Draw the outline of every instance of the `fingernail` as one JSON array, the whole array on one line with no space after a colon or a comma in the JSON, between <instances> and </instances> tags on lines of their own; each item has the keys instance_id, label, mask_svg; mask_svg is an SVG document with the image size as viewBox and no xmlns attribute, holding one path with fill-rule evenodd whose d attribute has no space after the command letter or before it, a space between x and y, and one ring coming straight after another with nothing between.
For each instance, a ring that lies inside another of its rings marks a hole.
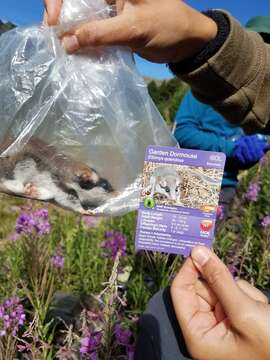
<instances>
[{"instance_id":1,"label":"fingernail","mask_svg":"<svg viewBox=\"0 0 270 360\"><path fill-rule=\"evenodd\" d=\"M66 36L62 39L62 43L64 47L67 52L68 53L72 53L76 52L79 48L79 43L77 37L74 35L70 36Z\"/></svg>"},{"instance_id":2,"label":"fingernail","mask_svg":"<svg viewBox=\"0 0 270 360\"><path fill-rule=\"evenodd\" d=\"M211 251L208 248L204 247L195 247L192 251L192 252L191 256L194 262L200 266L204 266L207 262L209 259L211 255Z\"/></svg>"}]
</instances>

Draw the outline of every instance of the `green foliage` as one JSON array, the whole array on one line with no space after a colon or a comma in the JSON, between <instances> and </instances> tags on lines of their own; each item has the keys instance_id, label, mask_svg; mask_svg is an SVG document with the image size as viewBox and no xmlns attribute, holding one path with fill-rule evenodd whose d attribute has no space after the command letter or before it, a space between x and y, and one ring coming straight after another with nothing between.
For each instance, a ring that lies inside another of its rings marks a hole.
<instances>
[{"instance_id":1,"label":"green foliage","mask_svg":"<svg viewBox=\"0 0 270 360\"><path fill-rule=\"evenodd\" d=\"M269 200L270 184L270 169L269 158L267 164L260 164L252 169L248 172L244 172L240 175L241 181L241 186L233 206L231 217L227 222L219 233L216 240L215 247L216 251L228 265L233 265L239 277L241 277L262 289L270 289L270 283L269 271L270 267L270 230L267 226L265 229L262 225L263 218L270 214L270 204ZM251 201L247 199L246 194L249 184L254 182L260 185L260 190L257 201Z\"/></svg>"},{"instance_id":2,"label":"green foliage","mask_svg":"<svg viewBox=\"0 0 270 360\"><path fill-rule=\"evenodd\" d=\"M10 22L7 22L5 23L0 20L0 36L3 33L12 29L16 26Z\"/></svg>"},{"instance_id":3,"label":"green foliage","mask_svg":"<svg viewBox=\"0 0 270 360\"><path fill-rule=\"evenodd\" d=\"M172 79L167 81L163 81L159 86L155 80L151 81L148 85L148 89L149 93L157 107L168 124L171 125L174 121L176 113L181 102L188 88L187 85L177 78Z\"/></svg>"},{"instance_id":4,"label":"green foliage","mask_svg":"<svg viewBox=\"0 0 270 360\"><path fill-rule=\"evenodd\" d=\"M1 241L0 256L1 261L0 272L0 298L1 302L15 294L25 301L28 313L32 336L39 339L37 343L33 342L31 351L38 359L41 353L43 359L52 359L59 348L54 344L58 334L54 335L55 329L52 323L47 323L47 315L52 298L56 290L81 296L97 295L103 293L104 311L106 320L104 330L108 351L114 351L109 346L113 341L113 327L118 318L127 319L141 314L150 298L160 289L169 285L172 277L179 265L179 259L165 255L141 253L135 254L134 243L136 219L136 213L131 213L123 217L101 220L97 227L88 227L79 216L51 207L50 212L50 220L52 224L52 230L49 235L41 236L23 236L15 241L10 239L9 235L13 233L16 218L20 213L22 202L13 198L2 196L0 200L5 221L9 212L8 226ZM116 229L127 236L127 256L122 257L119 266L125 271L131 272L129 276L129 281L121 284L124 290L123 301L127 301L127 306L117 305L115 299L113 308L110 300L114 293L118 283L115 278L111 280L115 265L111 258L106 256L102 247L105 231ZM65 257L65 264L63 269L53 269L50 262L50 258L60 247ZM16 343L11 342L9 351L15 351ZM31 206L38 207L38 203L27 203L27 209ZM103 291L107 285L107 291ZM0 209L0 219L2 214Z\"/></svg>"},{"instance_id":5,"label":"green foliage","mask_svg":"<svg viewBox=\"0 0 270 360\"><path fill-rule=\"evenodd\" d=\"M123 356L121 350L114 347L114 325L120 318L126 322L142 313L151 297L160 289L169 286L173 277L180 267L183 259L179 257L141 252L136 254L134 247L136 212L122 217L101 220L97 226L88 227L79 216L51 207L50 208L51 233L42 237L25 236L16 241L9 239L14 230L15 221L23 204L25 209L39 204L26 202L3 196L0 200L0 219L6 222L2 230L2 239L0 243L0 298L1 302L15 294L24 300L28 315L28 324L24 330L31 328L31 334L38 342L32 341L32 353L38 358L47 359L62 358L55 355L67 348L69 352L75 351L79 345L77 332L72 332L69 344L61 347L58 342L59 334L52 322L48 323L47 314L53 294L57 291L74 294L80 297L97 296L106 320L103 326L105 347L107 355L106 359L112 359ZM270 288L270 228L263 228L261 224L264 217L270 213L269 193L270 177L270 168L268 164L261 164L250 171L241 173L241 185L232 210L232 216L219 230L215 244L216 253L231 267L238 277L244 278L260 288ZM102 245L107 230L118 230L127 237L127 255L120 258L117 266L104 252ZM50 258L59 248L65 257L64 269L52 269ZM256 202L248 201L246 197L247 188L251 182L258 182L261 189ZM8 345L0 341L0 346L8 346L7 354L14 354L17 344L9 339ZM122 269L119 274L124 274L125 281L118 280L118 267Z\"/></svg>"}]
</instances>

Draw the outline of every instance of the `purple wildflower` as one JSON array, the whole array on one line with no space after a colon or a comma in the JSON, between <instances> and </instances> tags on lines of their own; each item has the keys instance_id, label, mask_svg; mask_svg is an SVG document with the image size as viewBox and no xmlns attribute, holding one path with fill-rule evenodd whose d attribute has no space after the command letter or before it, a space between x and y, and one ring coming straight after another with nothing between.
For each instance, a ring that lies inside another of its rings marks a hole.
<instances>
[{"instance_id":1,"label":"purple wildflower","mask_svg":"<svg viewBox=\"0 0 270 360\"><path fill-rule=\"evenodd\" d=\"M101 219L97 217L84 215L83 217L82 215L82 220L85 226L89 228L95 228L100 224L101 220Z\"/></svg>"},{"instance_id":2,"label":"purple wildflower","mask_svg":"<svg viewBox=\"0 0 270 360\"><path fill-rule=\"evenodd\" d=\"M133 360L134 358L134 346L131 346L127 347L127 360Z\"/></svg>"},{"instance_id":3,"label":"purple wildflower","mask_svg":"<svg viewBox=\"0 0 270 360\"><path fill-rule=\"evenodd\" d=\"M105 234L105 240L102 245L103 248L108 252L112 259L113 260L115 260L118 253L119 252L121 257L126 255L126 245L127 239L125 235L120 232L113 230L111 231L107 231Z\"/></svg>"},{"instance_id":4,"label":"purple wildflower","mask_svg":"<svg viewBox=\"0 0 270 360\"><path fill-rule=\"evenodd\" d=\"M35 221L32 214L24 213L22 213L17 219L15 228L17 233L20 234L24 233L25 234L30 234L33 232L35 224Z\"/></svg>"},{"instance_id":5,"label":"purple wildflower","mask_svg":"<svg viewBox=\"0 0 270 360\"><path fill-rule=\"evenodd\" d=\"M218 205L216 213L216 216L218 220L223 220L224 218L224 205Z\"/></svg>"},{"instance_id":6,"label":"purple wildflower","mask_svg":"<svg viewBox=\"0 0 270 360\"><path fill-rule=\"evenodd\" d=\"M37 210L36 209L35 213L34 213L37 218L41 218L45 220L48 220L49 218L49 216L48 209L44 208L41 208Z\"/></svg>"},{"instance_id":7,"label":"purple wildflower","mask_svg":"<svg viewBox=\"0 0 270 360\"><path fill-rule=\"evenodd\" d=\"M122 325L118 324L115 327L115 335L117 343L120 345L126 346L130 344L130 341L132 334L130 330L123 327Z\"/></svg>"},{"instance_id":8,"label":"purple wildflower","mask_svg":"<svg viewBox=\"0 0 270 360\"><path fill-rule=\"evenodd\" d=\"M16 225L15 229L17 234L24 234L28 235L36 233L36 234L41 235L49 234L51 230L51 226L48 219L48 210L46 209L40 208L42 209L39 209L34 212L25 212L23 213L17 218Z\"/></svg>"},{"instance_id":9,"label":"purple wildflower","mask_svg":"<svg viewBox=\"0 0 270 360\"><path fill-rule=\"evenodd\" d=\"M268 156L264 155L260 160L259 163L263 166L267 164L268 164Z\"/></svg>"},{"instance_id":10,"label":"purple wildflower","mask_svg":"<svg viewBox=\"0 0 270 360\"><path fill-rule=\"evenodd\" d=\"M25 320L25 316L24 309L18 297L13 297L3 302L5 303L0 306L0 321L2 326L0 330L0 336L4 336L7 334L11 334L14 336L16 336L19 329L22 325L24 325Z\"/></svg>"},{"instance_id":11,"label":"purple wildflower","mask_svg":"<svg viewBox=\"0 0 270 360\"><path fill-rule=\"evenodd\" d=\"M51 226L49 222L49 217L48 210L44 208L41 208L37 210L33 213L36 222L35 227L38 234L41 235L49 234L51 230Z\"/></svg>"},{"instance_id":12,"label":"purple wildflower","mask_svg":"<svg viewBox=\"0 0 270 360\"><path fill-rule=\"evenodd\" d=\"M270 224L270 216L268 215L266 216L265 216L261 224L264 228L268 227Z\"/></svg>"},{"instance_id":13,"label":"purple wildflower","mask_svg":"<svg viewBox=\"0 0 270 360\"><path fill-rule=\"evenodd\" d=\"M60 255L54 255L56 256L52 256L50 262L51 260L51 265L56 268L58 269L62 269L64 266L64 257Z\"/></svg>"},{"instance_id":14,"label":"purple wildflower","mask_svg":"<svg viewBox=\"0 0 270 360\"><path fill-rule=\"evenodd\" d=\"M8 239L15 242L16 241L20 239L21 235L16 232L11 233L8 237Z\"/></svg>"},{"instance_id":15,"label":"purple wildflower","mask_svg":"<svg viewBox=\"0 0 270 360\"><path fill-rule=\"evenodd\" d=\"M44 235L49 234L51 230L51 226L49 222L47 221L43 221L45 222L38 222L36 225L36 230L39 236L40 235Z\"/></svg>"},{"instance_id":16,"label":"purple wildflower","mask_svg":"<svg viewBox=\"0 0 270 360\"><path fill-rule=\"evenodd\" d=\"M247 191L246 196L247 199L254 202L257 201L260 190L260 185L256 182L250 184Z\"/></svg>"},{"instance_id":17,"label":"purple wildflower","mask_svg":"<svg viewBox=\"0 0 270 360\"><path fill-rule=\"evenodd\" d=\"M228 268L231 274L235 280L239 279L239 270L234 264L230 264L229 266L228 264Z\"/></svg>"},{"instance_id":18,"label":"purple wildflower","mask_svg":"<svg viewBox=\"0 0 270 360\"><path fill-rule=\"evenodd\" d=\"M80 352L82 354L89 355L87 358L87 359L96 360L98 359L98 350L101 344L102 336L102 332L93 332L95 333L89 334L81 339L81 343Z\"/></svg>"}]
</instances>

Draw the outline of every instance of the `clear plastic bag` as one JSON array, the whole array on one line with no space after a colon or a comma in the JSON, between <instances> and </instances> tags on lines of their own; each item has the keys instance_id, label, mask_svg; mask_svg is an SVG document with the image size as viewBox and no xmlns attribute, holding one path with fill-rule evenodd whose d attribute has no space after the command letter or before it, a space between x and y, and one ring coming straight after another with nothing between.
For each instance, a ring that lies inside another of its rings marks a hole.
<instances>
[{"instance_id":1,"label":"clear plastic bag","mask_svg":"<svg viewBox=\"0 0 270 360\"><path fill-rule=\"evenodd\" d=\"M80 213L102 215L119 215L136 208L139 200L140 180L146 146L152 144L175 146L176 143L168 128L149 97L146 84L136 70L131 52L127 49L117 47L90 49L85 53L70 55L66 54L58 38L58 34L79 23L110 16L113 10L102 0L64 0L59 27L50 29L42 25L15 29L1 36L0 43L0 192L51 202Z\"/></svg>"}]
</instances>

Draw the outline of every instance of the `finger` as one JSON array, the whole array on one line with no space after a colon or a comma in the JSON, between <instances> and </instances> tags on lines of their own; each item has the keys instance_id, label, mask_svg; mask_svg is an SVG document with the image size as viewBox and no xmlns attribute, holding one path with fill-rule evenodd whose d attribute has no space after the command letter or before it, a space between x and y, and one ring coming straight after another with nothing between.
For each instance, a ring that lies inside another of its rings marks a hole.
<instances>
[{"instance_id":1,"label":"finger","mask_svg":"<svg viewBox=\"0 0 270 360\"><path fill-rule=\"evenodd\" d=\"M57 25L59 18L62 4L62 0L44 0L44 1L45 10L47 23L50 27L51 26Z\"/></svg>"},{"instance_id":2,"label":"finger","mask_svg":"<svg viewBox=\"0 0 270 360\"><path fill-rule=\"evenodd\" d=\"M44 11L43 20L43 24L48 26L48 15L46 10Z\"/></svg>"},{"instance_id":3,"label":"finger","mask_svg":"<svg viewBox=\"0 0 270 360\"><path fill-rule=\"evenodd\" d=\"M171 294L174 307L176 315L182 329L186 329L190 321L198 310L198 298L196 294L196 290L195 285L198 279L199 274L191 259L192 258L188 258L175 278L172 284L171 289Z\"/></svg>"},{"instance_id":4,"label":"finger","mask_svg":"<svg viewBox=\"0 0 270 360\"><path fill-rule=\"evenodd\" d=\"M268 304L268 299L261 291L254 287L246 281L242 280L238 280L237 283L238 286L252 299L256 301Z\"/></svg>"},{"instance_id":5,"label":"finger","mask_svg":"<svg viewBox=\"0 0 270 360\"><path fill-rule=\"evenodd\" d=\"M82 48L88 47L99 46L117 45L130 46L134 38L134 29L130 26L130 22L128 18L122 14L118 16L104 20L94 21L79 27L71 31L63 37L63 44L65 48L68 53L73 53L77 51Z\"/></svg>"},{"instance_id":6,"label":"finger","mask_svg":"<svg viewBox=\"0 0 270 360\"><path fill-rule=\"evenodd\" d=\"M224 310L220 302L217 302L217 303L214 310L216 321L219 323L225 319L226 317L226 313L225 315Z\"/></svg>"},{"instance_id":7,"label":"finger","mask_svg":"<svg viewBox=\"0 0 270 360\"><path fill-rule=\"evenodd\" d=\"M217 302L217 298L216 296L205 281L203 280L198 280L195 285L196 291L199 296L207 302L210 306L210 307L214 307L215 306Z\"/></svg>"},{"instance_id":8,"label":"finger","mask_svg":"<svg viewBox=\"0 0 270 360\"><path fill-rule=\"evenodd\" d=\"M249 303L246 299L249 299L243 291L238 287L229 271L225 265L215 254L205 247L199 246L194 248L191 256L194 263L202 275L204 279L208 284L217 297L223 308L227 316L233 321L236 319L239 313L239 309L241 309Z\"/></svg>"}]
</instances>

